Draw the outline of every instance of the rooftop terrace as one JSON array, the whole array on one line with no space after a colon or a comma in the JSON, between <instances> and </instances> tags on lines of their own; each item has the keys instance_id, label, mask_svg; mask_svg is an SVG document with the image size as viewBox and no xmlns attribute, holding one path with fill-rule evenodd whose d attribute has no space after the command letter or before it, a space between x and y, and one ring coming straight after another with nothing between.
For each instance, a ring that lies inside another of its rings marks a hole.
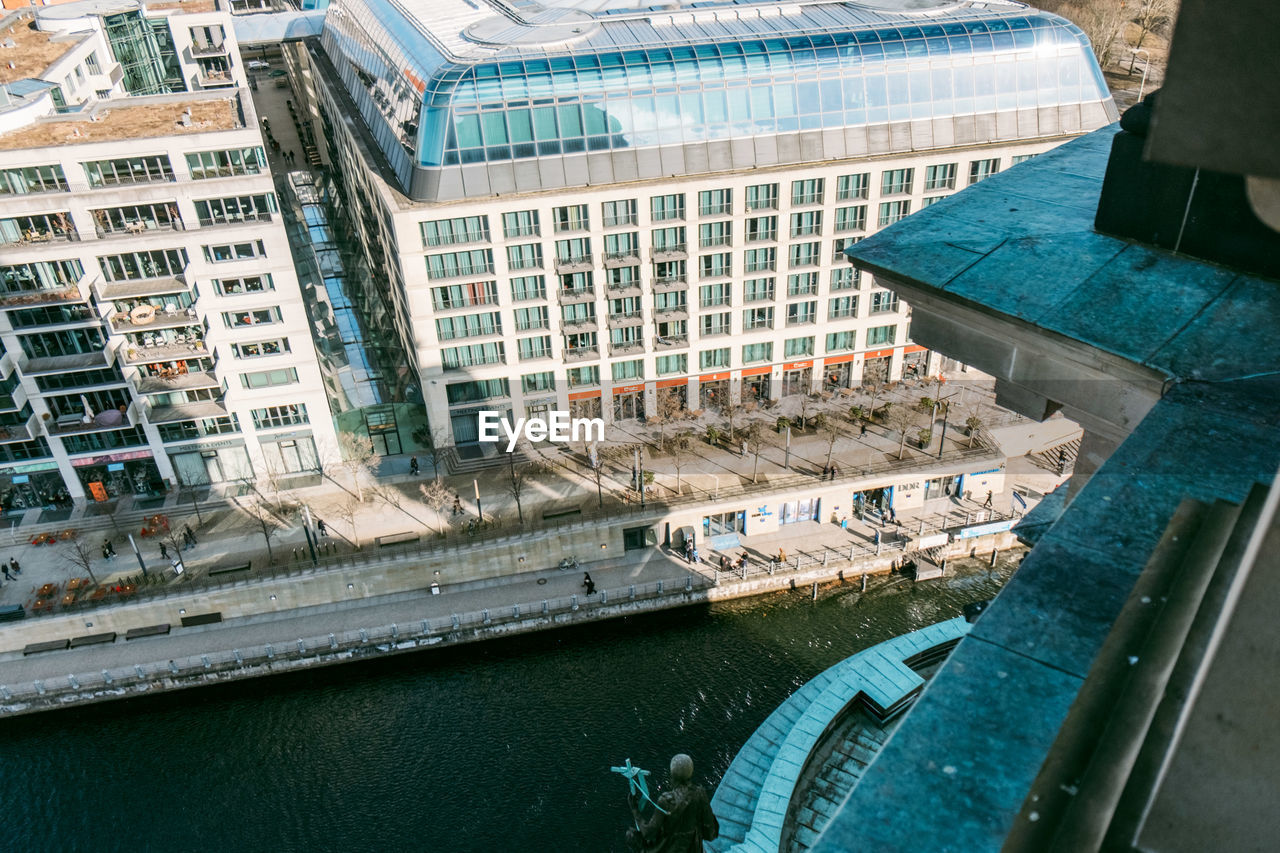
<instances>
[{"instance_id":1,"label":"rooftop terrace","mask_svg":"<svg viewBox=\"0 0 1280 853\"><path fill-rule=\"evenodd\" d=\"M75 144L83 144L137 138L172 136L230 130L242 127L238 96L198 99L189 93L177 98L166 96L146 99L148 103L124 106L120 101L104 104L86 114L56 116L0 136L0 150L13 150ZM190 125L184 125L181 118L186 110L190 110Z\"/></svg>"},{"instance_id":2,"label":"rooftop terrace","mask_svg":"<svg viewBox=\"0 0 1280 853\"><path fill-rule=\"evenodd\" d=\"M40 77L48 67L58 60L83 38L84 34L66 35L47 33L34 29L34 19L28 16L15 15L4 19L7 25L0 29L0 43L12 40L14 47L0 47L0 83L10 83L27 78Z\"/></svg>"}]
</instances>

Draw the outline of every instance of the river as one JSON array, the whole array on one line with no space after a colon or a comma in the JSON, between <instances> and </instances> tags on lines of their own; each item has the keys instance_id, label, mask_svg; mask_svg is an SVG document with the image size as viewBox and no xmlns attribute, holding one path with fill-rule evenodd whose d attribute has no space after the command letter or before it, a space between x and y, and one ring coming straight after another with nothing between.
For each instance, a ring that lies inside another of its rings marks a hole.
<instances>
[{"instance_id":1,"label":"river","mask_svg":"<svg viewBox=\"0 0 1280 853\"><path fill-rule=\"evenodd\" d=\"M624 782L608 770L628 758L664 781L669 755L681 750L694 756L697 777L712 790L741 744L776 706L806 680L850 654L907 631L959 614L963 603L993 597L1013 569L1007 557L993 571L974 561L949 565L949 578L915 585L898 576L873 579L865 595L853 584L828 586L812 601L808 589L496 641L18 718L0 725L0 790L3 794L0 850L311 851L621 851L628 817Z\"/></svg>"}]
</instances>

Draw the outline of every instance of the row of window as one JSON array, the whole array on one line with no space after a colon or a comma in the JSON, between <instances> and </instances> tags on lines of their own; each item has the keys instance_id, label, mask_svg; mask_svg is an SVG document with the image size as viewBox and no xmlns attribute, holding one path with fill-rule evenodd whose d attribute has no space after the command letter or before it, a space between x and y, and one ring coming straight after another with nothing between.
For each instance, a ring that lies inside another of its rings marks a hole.
<instances>
[{"instance_id":1,"label":"row of window","mask_svg":"<svg viewBox=\"0 0 1280 853\"><path fill-rule=\"evenodd\" d=\"M142 156L82 162L87 182L94 188L135 184L174 181L172 163L167 155ZM267 170L267 160L261 146L189 153L185 155L189 171L193 180L261 174ZM35 166L0 169L0 195L17 195L70 190L61 164Z\"/></svg>"}]
</instances>

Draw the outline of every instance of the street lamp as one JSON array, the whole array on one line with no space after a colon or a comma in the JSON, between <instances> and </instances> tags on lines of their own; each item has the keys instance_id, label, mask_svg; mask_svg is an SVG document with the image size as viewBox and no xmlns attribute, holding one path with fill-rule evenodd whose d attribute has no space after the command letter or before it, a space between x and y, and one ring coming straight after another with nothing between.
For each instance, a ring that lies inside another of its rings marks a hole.
<instances>
[{"instance_id":1,"label":"street lamp","mask_svg":"<svg viewBox=\"0 0 1280 853\"><path fill-rule=\"evenodd\" d=\"M1138 52L1148 55L1144 61L1144 68L1140 84L1138 99L1139 103L1142 100L1145 89L1145 83L1149 68L1150 54L1147 49L1139 48L1131 48L1132 57L1131 58L1131 66L1129 70L1132 74Z\"/></svg>"}]
</instances>

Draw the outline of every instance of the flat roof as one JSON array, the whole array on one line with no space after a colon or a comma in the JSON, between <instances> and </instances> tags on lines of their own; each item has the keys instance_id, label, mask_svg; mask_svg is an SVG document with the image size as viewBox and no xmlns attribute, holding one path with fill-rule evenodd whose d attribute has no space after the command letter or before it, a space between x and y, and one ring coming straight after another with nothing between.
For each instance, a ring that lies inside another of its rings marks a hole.
<instances>
[{"instance_id":1,"label":"flat roof","mask_svg":"<svg viewBox=\"0 0 1280 853\"><path fill-rule=\"evenodd\" d=\"M236 129L242 127L237 96L195 100L189 97L137 105L125 105L119 100L104 103L90 113L73 116L67 115L40 121L9 133L0 134L0 150L9 150L95 143L133 138L176 136ZM189 108L192 121L188 127L181 123L181 116Z\"/></svg>"},{"instance_id":2,"label":"flat roof","mask_svg":"<svg viewBox=\"0 0 1280 853\"><path fill-rule=\"evenodd\" d=\"M21 15L0 30L0 44L13 40L14 47L0 47L0 83L9 83L28 78L42 77L47 69L84 38L87 34L66 35L40 31L34 28L34 18Z\"/></svg>"},{"instance_id":3,"label":"flat roof","mask_svg":"<svg viewBox=\"0 0 1280 853\"><path fill-rule=\"evenodd\" d=\"M165 0L161 2L149 2L143 1L147 11L158 11L173 10L183 13L204 13L218 11L220 7L219 0Z\"/></svg>"}]
</instances>

